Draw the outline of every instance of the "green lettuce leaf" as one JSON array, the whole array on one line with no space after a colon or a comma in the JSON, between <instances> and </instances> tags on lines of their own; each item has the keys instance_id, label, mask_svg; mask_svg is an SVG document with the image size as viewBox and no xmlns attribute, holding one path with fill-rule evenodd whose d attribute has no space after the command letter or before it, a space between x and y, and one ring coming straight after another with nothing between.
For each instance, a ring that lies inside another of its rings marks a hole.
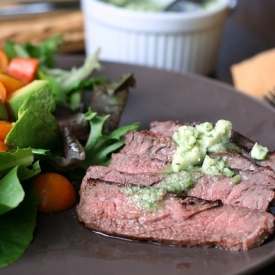
<instances>
[{"instance_id":1,"label":"green lettuce leaf","mask_svg":"<svg viewBox=\"0 0 275 275\"><path fill-rule=\"evenodd\" d=\"M98 50L96 53L86 58L84 63L81 67L77 68L72 68L71 70L67 70L56 68L51 69L47 67L40 68L44 73L46 77L54 78L57 82L59 86L64 93L67 93L72 90L75 86L76 84L87 78L96 68L97 70L101 69L101 65L98 60L99 52Z\"/></svg>"},{"instance_id":2,"label":"green lettuce leaf","mask_svg":"<svg viewBox=\"0 0 275 275\"><path fill-rule=\"evenodd\" d=\"M31 184L27 184L25 188L25 195L24 200L20 203L18 207L0 216L0 258L0 268L4 267L12 263L20 257L25 251L29 245L33 238L33 233L36 223L36 208L39 201L38 197Z\"/></svg>"},{"instance_id":3,"label":"green lettuce leaf","mask_svg":"<svg viewBox=\"0 0 275 275\"><path fill-rule=\"evenodd\" d=\"M135 130L139 128L139 123L134 123L130 125L122 126L118 128L108 135L103 134L103 129L105 121L106 121L110 115L100 116L90 110L85 113L85 118L89 121L90 125L90 134L87 141L85 145L85 152L86 156L85 159L79 166L86 170L92 164L101 165L108 165L111 159L111 154L121 148L124 144L124 136L127 132Z\"/></svg>"},{"instance_id":4,"label":"green lettuce leaf","mask_svg":"<svg viewBox=\"0 0 275 275\"><path fill-rule=\"evenodd\" d=\"M28 168L22 165L15 167L8 172L4 177L0 179L0 215L1 215L17 207L23 200L25 195L21 182L30 178L40 173L41 169L38 161Z\"/></svg>"},{"instance_id":5,"label":"green lettuce leaf","mask_svg":"<svg viewBox=\"0 0 275 275\"><path fill-rule=\"evenodd\" d=\"M57 104L61 105L70 106L74 109L78 109L80 103L79 99L77 107L71 98L71 96L76 97L76 92L81 93L81 88L87 87L87 85L91 83L100 81L100 79L96 79L86 82L86 78L95 70L101 70L101 65L98 60L99 52L98 50L96 53L86 58L82 66L78 68L72 68L71 70L67 70L56 68L50 68L45 66L41 66L38 71L38 75L40 79L45 79L49 81L51 85L53 93L56 99Z\"/></svg>"},{"instance_id":6,"label":"green lettuce leaf","mask_svg":"<svg viewBox=\"0 0 275 275\"><path fill-rule=\"evenodd\" d=\"M0 215L1 215L15 208L23 201L25 194L17 175L18 167L15 167L7 174L0 180Z\"/></svg>"},{"instance_id":7,"label":"green lettuce leaf","mask_svg":"<svg viewBox=\"0 0 275 275\"><path fill-rule=\"evenodd\" d=\"M29 179L33 177L41 172L40 164L39 161L35 161L31 166L26 167L22 165L21 164L18 168L18 177L21 182L25 180Z\"/></svg>"},{"instance_id":8,"label":"green lettuce leaf","mask_svg":"<svg viewBox=\"0 0 275 275\"><path fill-rule=\"evenodd\" d=\"M28 42L20 44L13 41L6 41L4 48L5 53L8 55L9 59L11 59L15 57L30 57L39 58L40 62L40 66L41 65L49 67L53 67L54 63L54 53L56 53L60 52L62 47L64 43L64 40L62 35L56 35L54 36L44 40L38 44L36 45L33 44Z\"/></svg>"},{"instance_id":9,"label":"green lettuce leaf","mask_svg":"<svg viewBox=\"0 0 275 275\"><path fill-rule=\"evenodd\" d=\"M13 168L19 165L27 166L31 165L34 160L34 156L32 152L31 148L19 149L18 147L16 150L4 152L0 152L0 174L4 174L11 170Z\"/></svg>"}]
</instances>

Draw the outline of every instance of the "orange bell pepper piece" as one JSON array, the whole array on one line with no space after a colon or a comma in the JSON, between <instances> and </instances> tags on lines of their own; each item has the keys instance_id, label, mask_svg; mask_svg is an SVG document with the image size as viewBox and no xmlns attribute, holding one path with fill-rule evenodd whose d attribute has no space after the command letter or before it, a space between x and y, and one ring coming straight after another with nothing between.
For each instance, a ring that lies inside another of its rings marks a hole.
<instances>
[{"instance_id":1,"label":"orange bell pepper piece","mask_svg":"<svg viewBox=\"0 0 275 275\"><path fill-rule=\"evenodd\" d=\"M7 95L13 92L26 85L25 83L15 78L4 73L0 73L0 80L5 87L6 89Z\"/></svg>"},{"instance_id":2,"label":"orange bell pepper piece","mask_svg":"<svg viewBox=\"0 0 275 275\"><path fill-rule=\"evenodd\" d=\"M4 152L8 150L9 150L9 148L4 142L0 141L0 152ZM1 179L1 174L0 177Z\"/></svg>"},{"instance_id":3,"label":"orange bell pepper piece","mask_svg":"<svg viewBox=\"0 0 275 275\"><path fill-rule=\"evenodd\" d=\"M0 141L4 142L5 139L7 135L12 128L13 127L12 123L7 121L1 120L0 121Z\"/></svg>"},{"instance_id":4,"label":"orange bell pepper piece","mask_svg":"<svg viewBox=\"0 0 275 275\"><path fill-rule=\"evenodd\" d=\"M7 70L7 74L8 74L26 83L29 83L34 80L39 63L39 59L35 58L30 58L16 57L11 60L8 66Z\"/></svg>"},{"instance_id":5,"label":"orange bell pepper piece","mask_svg":"<svg viewBox=\"0 0 275 275\"><path fill-rule=\"evenodd\" d=\"M8 56L6 54L1 48L0 50L0 71L5 72L8 66L9 62Z\"/></svg>"},{"instance_id":6,"label":"orange bell pepper piece","mask_svg":"<svg viewBox=\"0 0 275 275\"><path fill-rule=\"evenodd\" d=\"M6 89L2 82L0 80L0 101L1 99L2 103L5 103L6 99L6 95L7 95Z\"/></svg>"}]
</instances>

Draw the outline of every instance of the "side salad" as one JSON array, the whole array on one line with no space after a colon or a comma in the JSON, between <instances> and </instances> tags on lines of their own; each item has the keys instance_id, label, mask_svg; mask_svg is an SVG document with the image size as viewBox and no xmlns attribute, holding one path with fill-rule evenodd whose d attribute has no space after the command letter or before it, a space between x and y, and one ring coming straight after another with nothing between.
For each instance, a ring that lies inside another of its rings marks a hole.
<instances>
[{"instance_id":1,"label":"side salad","mask_svg":"<svg viewBox=\"0 0 275 275\"><path fill-rule=\"evenodd\" d=\"M132 74L123 75L118 81L111 81L104 77L91 77L93 70L101 70L103 66L98 62L99 51L86 58L82 66L68 70L55 68L54 54L61 50L63 42L62 35L49 38L37 45L27 43L19 44L12 41L7 41L3 49L0 49L0 269L12 263L22 255L32 240L36 222L37 209L46 212L58 212L72 206L75 202L75 188L70 181L81 180L90 164L108 165L111 153L116 151L124 145L124 135L131 130L135 130L139 127L138 123L119 127L120 118L127 100L129 89L136 84ZM51 192L58 192L58 197L54 194L50 200L54 205L43 206L43 197L46 193L50 198Z\"/></svg>"}]
</instances>

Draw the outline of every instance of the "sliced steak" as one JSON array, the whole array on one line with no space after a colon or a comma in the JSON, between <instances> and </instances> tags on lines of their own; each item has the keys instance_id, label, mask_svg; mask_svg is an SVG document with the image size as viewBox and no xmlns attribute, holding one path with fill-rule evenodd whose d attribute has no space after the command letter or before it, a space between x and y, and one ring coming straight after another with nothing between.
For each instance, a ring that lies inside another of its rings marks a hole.
<instances>
[{"instance_id":1,"label":"sliced steak","mask_svg":"<svg viewBox=\"0 0 275 275\"><path fill-rule=\"evenodd\" d=\"M161 122L159 121L155 121L150 123L150 131L153 132L158 135L171 136L173 136L174 132L178 131L178 128L183 125L181 124L179 124L178 121L165 121Z\"/></svg>"},{"instance_id":2,"label":"sliced steak","mask_svg":"<svg viewBox=\"0 0 275 275\"><path fill-rule=\"evenodd\" d=\"M121 152L122 153L126 153L132 155L141 155L146 156L151 159L158 159L165 162L171 162L176 148L171 136L170 137L154 134L153 132L144 130L142 131L134 131L130 132L125 135L125 145Z\"/></svg>"},{"instance_id":3,"label":"sliced steak","mask_svg":"<svg viewBox=\"0 0 275 275\"><path fill-rule=\"evenodd\" d=\"M117 154L112 154L112 158L111 162L109 166L110 167L117 170L118 171L129 173L156 173L163 172L170 164L170 162L163 161L156 158L152 159L150 157L143 155L132 154L122 153L115 153Z\"/></svg>"},{"instance_id":4,"label":"sliced steak","mask_svg":"<svg viewBox=\"0 0 275 275\"><path fill-rule=\"evenodd\" d=\"M239 173L243 180L238 184L233 184L231 178L220 176L213 177L202 174L197 182L190 192L190 195L209 200L215 200L220 199L223 203L242 206L259 209L267 211L275 199L275 174L273 170L268 167L262 167L238 153L231 151L213 154L212 157L220 157L225 158L230 168ZM126 135L126 145L120 152L112 155L112 160L109 167L120 172L130 174L147 174L151 174L152 181L152 174L165 174L165 171L169 169L173 156L175 150L175 146L171 137L160 134L162 132L168 133L171 129L175 130L179 123L170 121L164 123L156 122L152 123L151 128L154 129L155 133L149 131L133 132ZM139 184L144 185L155 184L154 180L149 183L146 179L144 183L140 182ZM127 179L128 183L135 183L139 181L136 175L132 182ZM108 180L111 178L99 178L103 180ZM120 182L112 178L111 181ZM121 175L126 179L126 175Z\"/></svg>"},{"instance_id":5,"label":"sliced steak","mask_svg":"<svg viewBox=\"0 0 275 275\"><path fill-rule=\"evenodd\" d=\"M237 152L227 151L228 152L223 152L211 155L213 156L211 157L225 157L227 161L228 165L231 169L234 169L242 171L248 171L248 170L261 173L261 174L265 174L275 178L275 173L270 167L266 166L267 167L260 166L256 163L250 160L238 153Z\"/></svg>"},{"instance_id":6,"label":"sliced steak","mask_svg":"<svg viewBox=\"0 0 275 275\"><path fill-rule=\"evenodd\" d=\"M257 160L257 164L263 167L266 167L273 170L274 172L275 170L275 151L273 152L269 152L268 156L266 160L258 161Z\"/></svg>"},{"instance_id":7,"label":"sliced steak","mask_svg":"<svg viewBox=\"0 0 275 275\"><path fill-rule=\"evenodd\" d=\"M255 169L259 170L258 166L266 167L269 172L263 169L264 173L272 174L275 178L275 152L269 152L267 159L262 161L256 161L252 160L249 154L255 143L255 142L244 136L238 132L232 130L231 138L231 142L235 144L240 150L240 153L234 152L226 152L227 156L230 157L230 161L232 162L233 166L237 165L236 169L240 170ZM155 134L160 135L168 136L172 137L174 132L177 131L180 126L185 125L195 126L198 122L180 123L177 121L155 121L150 123L150 131L154 132ZM227 155L231 153L231 156Z\"/></svg>"},{"instance_id":8,"label":"sliced steak","mask_svg":"<svg viewBox=\"0 0 275 275\"><path fill-rule=\"evenodd\" d=\"M152 132L143 130L139 132L135 131L127 133L125 136L125 145L123 149L118 153L112 154L112 159L109 167L118 171L129 173L155 173L160 172L165 170L172 161L173 156L175 151L175 146L173 141L171 137L160 136L155 134Z\"/></svg>"},{"instance_id":9,"label":"sliced steak","mask_svg":"<svg viewBox=\"0 0 275 275\"><path fill-rule=\"evenodd\" d=\"M89 168L82 182L80 192L80 202L77 208L79 219L89 228L109 234L128 238L153 241L182 246L216 246L233 250L246 250L261 245L274 231L274 216L266 211L275 202L275 174L269 161L256 163L246 155L245 151L252 143L236 133L234 138L241 144L237 144L243 147L242 154L235 152L225 152L213 155L215 157L222 157L227 159L229 167L241 175L242 181L235 185L231 178L223 176L211 176L197 172L191 172L192 177L187 179L185 196L173 194L173 188L163 197L159 207L153 211L143 210L125 190L126 186L150 186L154 188L162 187L168 182L172 182L168 171L176 148L171 135L181 126L178 122L168 121L166 122L153 122L150 126L151 131L130 132L125 137L125 147L118 153L113 154L109 167L93 166ZM186 177L182 177L177 183L184 185Z\"/></svg>"},{"instance_id":10,"label":"sliced steak","mask_svg":"<svg viewBox=\"0 0 275 275\"><path fill-rule=\"evenodd\" d=\"M154 211L145 210L137 206L131 195L126 195L125 186L98 180L88 180L87 183L81 186L80 195L80 202L77 207L77 211L80 222L84 223L86 227L112 235L141 240L151 240L161 243L182 246L196 246L209 247L214 246L232 250L247 250L260 245L274 232L274 216L269 213L257 210L253 210L243 207L238 207L227 205L223 205L217 201L211 202L191 197L182 197L169 194L165 195L158 210Z\"/></svg>"},{"instance_id":11,"label":"sliced steak","mask_svg":"<svg viewBox=\"0 0 275 275\"><path fill-rule=\"evenodd\" d=\"M243 180L238 184L232 183L232 179L228 177L220 176L214 176L204 175L200 177L192 189L189 190L188 195L198 197L204 199L213 201L219 199L225 204L241 206L246 207L253 209L257 209L267 211L271 202L273 202L275 198L275 194L274 189L266 187L262 185L255 184L249 180Z\"/></svg>"},{"instance_id":12,"label":"sliced steak","mask_svg":"<svg viewBox=\"0 0 275 275\"><path fill-rule=\"evenodd\" d=\"M238 172L241 176L242 180L244 180L252 182L254 184L265 186L267 188L273 190L275 190L275 178L270 175L257 171L256 172L249 170L245 170L243 171L239 170Z\"/></svg>"},{"instance_id":13,"label":"sliced steak","mask_svg":"<svg viewBox=\"0 0 275 275\"><path fill-rule=\"evenodd\" d=\"M177 121L154 121L150 123L150 131L151 131L159 135L170 136L172 136L176 130L177 132L179 127L185 125L190 126L194 126L198 124L200 122L192 122L180 123Z\"/></svg>"},{"instance_id":14,"label":"sliced steak","mask_svg":"<svg viewBox=\"0 0 275 275\"><path fill-rule=\"evenodd\" d=\"M188 195L212 201L220 200L225 204L235 205L247 207L253 209L259 209L264 211L268 211L269 205L275 200L275 186L267 185L267 186L259 184L248 179L243 179L239 184L235 184L232 182L232 178L223 176L211 176L201 173L193 173L183 172L170 174L160 173L132 173L117 171L111 167L97 166L91 166L87 171L85 178L83 180L82 185L87 183L90 180L96 179L118 183L132 185L132 184L146 186L162 187L168 184L174 184L174 181L183 186L191 183L185 183L186 177L179 175L188 174L192 180L191 189L186 191Z\"/></svg>"},{"instance_id":15,"label":"sliced steak","mask_svg":"<svg viewBox=\"0 0 275 275\"><path fill-rule=\"evenodd\" d=\"M108 181L117 183L126 184L134 184L139 185L150 186L157 183L163 179L166 175L163 174L163 175L155 173L127 173L115 170L110 167L102 166L90 166L87 170L85 177L82 182L82 184L86 184L87 180L92 179L99 179L104 181Z\"/></svg>"},{"instance_id":16,"label":"sliced steak","mask_svg":"<svg viewBox=\"0 0 275 275\"><path fill-rule=\"evenodd\" d=\"M111 166L119 171L130 172L138 171L147 172L156 172L166 168L172 161L175 150L175 145L171 137L158 134L159 132L154 133L150 131L136 131L126 134L125 139L125 146L120 153L113 154L112 159ZM212 155L212 157L225 157L230 168L241 171L253 171L268 175L275 178L275 172L268 166L270 166L268 162L261 162L261 166L240 154L240 153L232 151L220 152ZM156 162L151 165L155 167L151 170L149 167L145 168L150 162ZM165 123L158 123L156 127L163 129ZM135 167L129 167L132 163ZM141 161L137 161L140 156ZM173 122L169 122L168 126ZM128 162L132 157L132 161ZM142 165L139 169L138 165ZM274 161L275 159L275 153L274 155ZM120 156L119 154L124 154Z\"/></svg>"}]
</instances>

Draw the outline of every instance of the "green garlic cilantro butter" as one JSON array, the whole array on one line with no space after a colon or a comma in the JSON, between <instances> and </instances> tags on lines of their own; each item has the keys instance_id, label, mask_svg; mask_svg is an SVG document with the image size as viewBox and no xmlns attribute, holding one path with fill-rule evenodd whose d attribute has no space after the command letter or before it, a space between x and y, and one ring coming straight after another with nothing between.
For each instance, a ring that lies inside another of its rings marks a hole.
<instances>
[{"instance_id":1,"label":"green garlic cilantro butter","mask_svg":"<svg viewBox=\"0 0 275 275\"><path fill-rule=\"evenodd\" d=\"M222 158L213 159L207 155L206 155L201 168L201 172L212 175L224 175L229 177L233 177L234 176L234 172L230 169L227 166L227 164L226 159Z\"/></svg>"},{"instance_id":2,"label":"green garlic cilantro butter","mask_svg":"<svg viewBox=\"0 0 275 275\"><path fill-rule=\"evenodd\" d=\"M191 172L181 171L182 172L174 173L169 173L161 182L160 186L169 192L178 193L187 193L195 184L197 179L196 178Z\"/></svg>"},{"instance_id":3,"label":"green garlic cilantro butter","mask_svg":"<svg viewBox=\"0 0 275 275\"><path fill-rule=\"evenodd\" d=\"M267 157L268 149L267 147L263 147L263 146L257 143L255 143L250 153L251 157L256 160L263 160Z\"/></svg>"},{"instance_id":4,"label":"green garlic cilantro butter","mask_svg":"<svg viewBox=\"0 0 275 275\"><path fill-rule=\"evenodd\" d=\"M215 161L215 165L208 157L204 166L203 164L208 153L215 153L225 151L230 141L232 126L231 122L224 120L220 120L214 125L208 122L207 122L193 126L184 125L179 128L177 132L174 133L173 138L176 145L176 151L173 158L172 163L172 171L177 172L185 170L192 170L196 166L203 166L205 170L212 174L218 169L220 174L222 173L218 168L224 166L223 160ZM227 174L230 171L226 171ZM217 166L216 170L215 166Z\"/></svg>"},{"instance_id":5,"label":"green garlic cilantro butter","mask_svg":"<svg viewBox=\"0 0 275 275\"><path fill-rule=\"evenodd\" d=\"M144 187L138 186L129 186L131 187L126 187L125 190L126 195L130 196L132 200L136 203L137 206L145 210L154 211L155 211L159 208L160 204L160 203L167 192L164 188L157 188L148 186Z\"/></svg>"}]
</instances>

